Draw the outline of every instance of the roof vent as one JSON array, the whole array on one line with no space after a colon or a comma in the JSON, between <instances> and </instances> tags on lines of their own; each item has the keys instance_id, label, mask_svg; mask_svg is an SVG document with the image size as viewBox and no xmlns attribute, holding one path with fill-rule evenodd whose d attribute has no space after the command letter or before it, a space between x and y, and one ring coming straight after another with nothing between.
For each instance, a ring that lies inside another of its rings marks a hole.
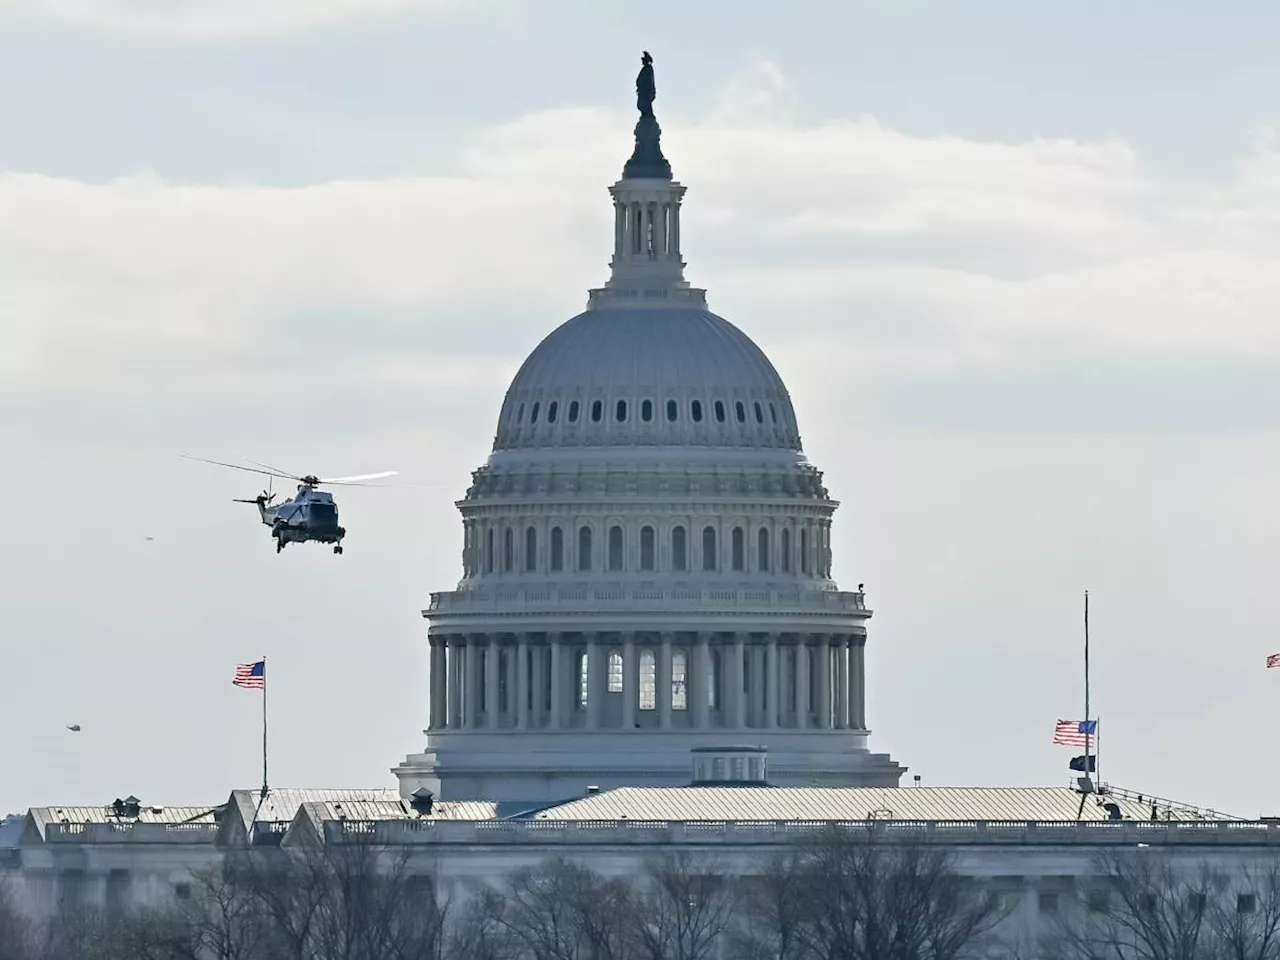
<instances>
[{"instance_id":1,"label":"roof vent","mask_svg":"<svg viewBox=\"0 0 1280 960\"><path fill-rule=\"evenodd\" d=\"M745 785L760 786L767 785L767 748L763 746L737 745L696 747L691 750L693 765L693 785Z\"/></svg>"},{"instance_id":2,"label":"roof vent","mask_svg":"<svg viewBox=\"0 0 1280 960\"><path fill-rule=\"evenodd\" d=\"M1118 804L1114 802L1107 802L1102 805L1108 815L1107 820L1116 821L1123 819L1121 810Z\"/></svg>"},{"instance_id":3,"label":"roof vent","mask_svg":"<svg viewBox=\"0 0 1280 960\"><path fill-rule=\"evenodd\" d=\"M429 816L432 812L434 801L434 793L427 788L419 786L410 796L410 807L420 816Z\"/></svg>"},{"instance_id":4,"label":"roof vent","mask_svg":"<svg viewBox=\"0 0 1280 960\"><path fill-rule=\"evenodd\" d=\"M598 785L588 785L586 788L586 796L594 795L599 793L600 789Z\"/></svg>"}]
</instances>

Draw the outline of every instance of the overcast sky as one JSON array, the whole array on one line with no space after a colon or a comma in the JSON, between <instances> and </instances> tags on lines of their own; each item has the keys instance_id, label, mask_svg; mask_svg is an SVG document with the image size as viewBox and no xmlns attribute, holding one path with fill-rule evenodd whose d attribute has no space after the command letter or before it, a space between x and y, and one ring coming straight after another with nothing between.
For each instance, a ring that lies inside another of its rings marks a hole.
<instances>
[{"instance_id":1,"label":"overcast sky","mask_svg":"<svg viewBox=\"0 0 1280 960\"><path fill-rule=\"evenodd\" d=\"M1269 735L1280 713L1280 673L1263 667L1280 645L1274 610L1280 488L1280 8L1273 3L1124 2L800 2L600 3L596 0L0 0L0 467L3 516L0 813L48 803L103 803L132 792L150 803L212 803L259 781L259 696L229 685L235 662L270 655L273 783L282 786L389 786L392 767L424 744L427 651L420 609L459 578L460 528L454 504L488 451L504 389L524 356L605 278L613 228L607 192L629 151L639 51L654 53L665 150L687 192L682 232L690 279L769 353L793 392L806 449L837 498L834 574L848 588L863 580L872 606L867 678L872 741L930 784L1065 784L1070 749L1050 745L1054 721L1082 713L1081 593L1091 590L1094 702L1102 723L1102 777L1122 786L1246 815L1280 814L1280 782ZM280 557L249 506L256 478L180 460L178 454L257 460L328 475L395 469L417 487L342 493L347 553L293 547Z\"/></svg>"}]
</instances>

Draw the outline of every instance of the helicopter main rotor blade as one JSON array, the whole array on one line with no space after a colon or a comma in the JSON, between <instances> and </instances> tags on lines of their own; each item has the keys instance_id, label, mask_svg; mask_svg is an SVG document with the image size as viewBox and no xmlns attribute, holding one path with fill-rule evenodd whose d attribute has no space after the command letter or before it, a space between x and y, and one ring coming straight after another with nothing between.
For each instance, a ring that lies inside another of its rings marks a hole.
<instances>
[{"instance_id":1,"label":"helicopter main rotor blade","mask_svg":"<svg viewBox=\"0 0 1280 960\"><path fill-rule=\"evenodd\" d=\"M286 477L299 482L302 478L300 476L286 472L267 464L246 458L247 462L274 472L277 477Z\"/></svg>"},{"instance_id":2,"label":"helicopter main rotor blade","mask_svg":"<svg viewBox=\"0 0 1280 960\"><path fill-rule=\"evenodd\" d=\"M318 481L323 485L337 484L348 485L357 485L356 481L364 481L384 478L398 475L399 471L386 471L382 472L329 479L325 479Z\"/></svg>"},{"instance_id":3,"label":"helicopter main rotor blade","mask_svg":"<svg viewBox=\"0 0 1280 960\"><path fill-rule=\"evenodd\" d=\"M264 475L277 477L284 479L296 480L297 478L288 475L250 467L184 455L179 455L183 458L191 460L215 465L219 465L248 472L252 472Z\"/></svg>"}]
</instances>

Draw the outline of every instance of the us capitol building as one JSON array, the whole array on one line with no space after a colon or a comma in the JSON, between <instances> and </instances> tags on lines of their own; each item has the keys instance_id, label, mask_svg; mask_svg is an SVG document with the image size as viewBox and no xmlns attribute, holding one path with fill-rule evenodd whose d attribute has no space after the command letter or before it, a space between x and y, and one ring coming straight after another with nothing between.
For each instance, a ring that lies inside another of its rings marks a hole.
<instances>
[{"instance_id":1,"label":"us capitol building","mask_svg":"<svg viewBox=\"0 0 1280 960\"><path fill-rule=\"evenodd\" d=\"M404 852L440 885L488 877L556 855L571 856L605 873L628 874L657 849L709 851L746 871L804 827L831 821L880 821L882 830L953 847L961 869L1017 899L1012 921L1034 928L1048 892L1072 889L1100 850L1156 844L1225 863L1280 844L1280 828L1091 783L1031 788L898 787L906 768L872 748L866 711L864 653L872 612L862 591L841 590L832 579L831 525L838 505L802 448L797 412L777 371L747 334L709 310L705 291L686 281L681 231L684 194L661 147L648 55L639 78L635 150L610 190L614 212L610 277L589 293L586 310L549 333L519 369L501 405L493 448L459 504L463 523L462 577L455 589L432 594L427 611L429 655L426 746L394 768L398 788L234 790L202 807L167 807L131 798L114 804L36 808L0 826L0 879L14 880L31 912L48 916L67 903L154 904L185 895L191 872L244 845L291 845L305 836L339 844L358 836Z\"/></svg>"}]
</instances>

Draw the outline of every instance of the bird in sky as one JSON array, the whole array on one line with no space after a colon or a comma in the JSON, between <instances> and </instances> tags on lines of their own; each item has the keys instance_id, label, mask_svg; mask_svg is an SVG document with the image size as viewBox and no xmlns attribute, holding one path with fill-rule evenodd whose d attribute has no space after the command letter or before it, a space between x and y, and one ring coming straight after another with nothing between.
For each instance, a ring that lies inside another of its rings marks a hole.
<instances>
[{"instance_id":1,"label":"bird in sky","mask_svg":"<svg viewBox=\"0 0 1280 960\"><path fill-rule=\"evenodd\" d=\"M67 730L74 732L80 732L82 727L78 724L73 724L71 725L67 725Z\"/></svg>"}]
</instances>

